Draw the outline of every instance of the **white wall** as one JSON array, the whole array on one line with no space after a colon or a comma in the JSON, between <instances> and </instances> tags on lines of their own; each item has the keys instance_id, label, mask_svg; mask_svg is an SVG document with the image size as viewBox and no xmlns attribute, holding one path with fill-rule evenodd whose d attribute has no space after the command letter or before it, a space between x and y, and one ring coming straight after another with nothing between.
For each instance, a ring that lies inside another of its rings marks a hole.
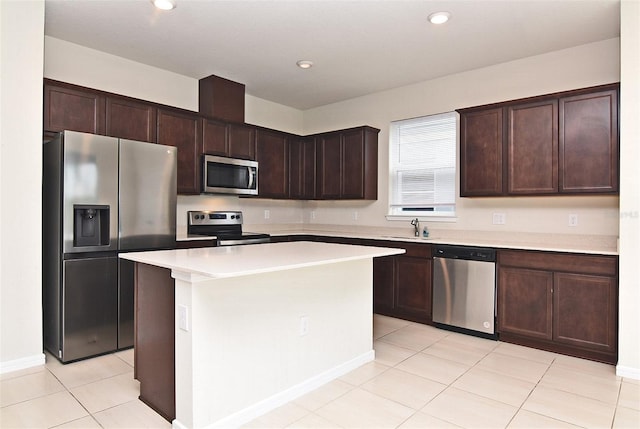
<instances>
[{"instance_id":1,"label":"white wall","mask_svg":"<svg viewBox=\"0 0 640 429\"><path fill-rule=\"evenodd\" d=\"M42 122L42 87L44 15L44 1L0 1L0 226L0 373L19 369L44 363L42 344L41 262L41 220Z\"/></svg>"},{"instance_id":2,"label":"white wall","mask_svg":"<svg viewBox=\"0 0 640 429\"><path fill-rule=\"evenodd\" d=\"M640 313L638 309L640 302L640 238L640 175L638 171L640 160L640 84L640 2L633 0L622 0L621 5L621 114L620 118L621 138L621 182L620 205L620 256L619 279L619 312L619 359L617 369L617 374L640 379Z\"/></svg>"},{"instance_id":3,"label":"white wall","mask_svg":"<svg viewBox=\"0 0 640 429\"><path fill-rule=\"evenodd\" d=\"M390 121L450 111L461 108L619 81L619 39L613 39L487 67L345 101L305 111L305 132L310 133L366 124L381 129L379 137L379 178L378 201L373 203L348 203L314 202L307 205L308 210L315 210L315 222L323 224L339 224L353 217L353 211L358 211L359 223L370 225L393 226L410 228L408 221L386 221L388 194L388 132ZM429 227L440 229L485 230L609 235L618 236L618 197L579 197L521 197L515 198L457 199L458 222L451 224L425 222ZM492 213L497 211L507 214L507 225L492 226ZM579 227L568 227L568 216L571 212L579 215ZM304 219L311 218L307 212Z\"/></svg>"}]
</instances>

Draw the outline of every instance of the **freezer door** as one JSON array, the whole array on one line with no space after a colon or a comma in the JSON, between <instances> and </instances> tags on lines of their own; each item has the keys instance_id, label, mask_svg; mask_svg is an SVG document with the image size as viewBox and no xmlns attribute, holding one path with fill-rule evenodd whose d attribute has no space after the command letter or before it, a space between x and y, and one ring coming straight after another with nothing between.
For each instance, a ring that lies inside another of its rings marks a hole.
<instances>
[{"instance_id":1,"label":"freezer door","mask_svg":"<svg viewBox=\"0 0 640 429\"><path fill-rule=\"evenodd\" d=\"M171 247L175 244L176 223L177 151L176 147L120 139L120 155L119 236L120 250L136 250Z\"/></svg>"},{"instance_id":2,"label":"freezer door","mask_svg":"<svg viewBox=\"0 0 640 429\"><path fill-rule=\"evenodd\" d=\"M62 316L62 328L61 361L67 362L113 351L117 348L118 297L117 284L118 258L114 256L85 259L75 259L63 261Z\"/></svg>"},{"instance_id":3,"label":"freezer door","mask_svg":"<svg viewBox=\"0 0 640 429\"><path fill-rule=\"evenodd\" d=\"M63 135L63 184L62 188L63 212L63 253L70 253L105 251L115 251L118 247L118 227L117 223L118 203L118 150L117 139L109 137L69 131L65 131ZM85 219L95 223L99 220L106 235L98 240L99 244L88 244L74 239L74 230L81 230L79 223L84 219L79 210L85 211L91 206L102 208L104 212L99 212L99 218L91 217Z\"/></svg>"}]
</instances>

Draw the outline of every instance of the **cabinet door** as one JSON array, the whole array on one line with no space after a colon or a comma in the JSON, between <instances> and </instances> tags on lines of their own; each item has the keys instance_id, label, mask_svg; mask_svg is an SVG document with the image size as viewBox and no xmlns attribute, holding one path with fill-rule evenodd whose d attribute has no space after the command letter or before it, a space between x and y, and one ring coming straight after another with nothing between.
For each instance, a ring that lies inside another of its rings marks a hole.
<instances>
[{"instance_id":1,"label":"cabinet door","mask_svg":"<svg viewBox=\"0 0 640 429\"><path fill-rule=\"evenodd\" d=\"M256 159L255 145L255 128L249 125L233 124L228 124L228 148L230 157L243 159L254 160Z\"/></svg>"},{"instance_id":2,"label":"cabinet door","mask_svg":"<svg viewBox=\"0 0 640 429\"><path fill-rule=\"evenodd\" d=\"M200 170L198 161L199 157L199 150L201 143L199 118L197 116L175 111L158 109L157 134L158 143L178 147L177 172L177 192L180 194L196 194L200 192Z\"/></svg>"},{"instance_id":3,"label":"cabinet door","mask_svg":"<svg viewBox=\"0 0 640 429\"><path fill-rule=\"evenodd\" d=\"M423 323L431 323L432 301L431 283L432 271L432 259L400 256L395 258L395 274L394 279L395 305L397 313L400 317Z\"/></svg>"},{"instance_id":4,"label":"cabinet door","mask_svg":"<svg viewBox=\"0 0 640 429\"><path fill-rule=\"evenodd\" d=\"M288 151L287 138L286 134L280 133L268 130L258 129L256 140L256 159L259 165L258 176L259 197L278 198L288 198Z\"/></svg>"},{"instance_id":5,"label":"cabinet door","mask_svg":"<svg viewBox=\"0 0 640 429\"><path fill-rule=\"evenodd\" d=\"M505 332L543 339L552 339L552 302L553 272L536 270L508 267L500 267L498 277L498 332Z\"/></svg>"},{"instance_id":6,"label":"cabinet door","mask_svg":"<svg viewBox=\"0 0 640 429\"><path fill-rule=\"evenodd\" d=\"M289 140L289 197L295 199L311 199L315 198L315 183L316 165L315 160L316 156L315 151L315 140L312 138L297 138Z\"/></svg>"},{"instance_id":7,"label":"cabinet door","mask_svg":"<svg viewBox=\"0 0 640 429\"><path fill-rule=\"evenodd\" d=\"M554 340L558 342L589 349L606 352L615 352L617 348L617 293L615 279L610 277L563 273L555 273L554 305L554 327L553 332Z\"/></svg>"},{"instance_id":8,"label":"cabinet door","mask_svg":"<svg viewBox=\"0 0 640 429\"><path fill-rule=\"evenodd\" d=\"M618 188L618 142L617 93L616 89L597 93L560 98L560 192L572 193L591 192L616 192Z\"/></svg>"},{"instance_id":9,"label":"cabinet door","mask_svg":"<svg viewBox=\"0 0 640 429\"><path fill-rule=\"evenodd\" d=\"M462 113L460 117L460 196L487 196L500 195L504 193L503 178L503 108L498 108Z\"/></svg>"},{"instance_id":10,"label":"cabinet door","mask_svg":"<svg viewBox=\"0 0 640 429\"><path fill-rule=\"evenodd\" d=\"M342 142L341 133L330 133L319 136L317 140L318 186L317 197L321 199L339 199L341 195L341 179L342 159L341 140Z\"/></svg>"},{"instance_id":11,"label":"cabinet door","mask_svg":"<svg viewBox=\"0 0 640 429\"><path fill-rule=\"evenodd\" d=\"M365 158L364 134L363 130L354 130L342 134L342 166L341 173L342 177L341 190L341 198L348 199L364 199L364 172Z\"/></svg>"},{"instance_id":12,"label":"cabinet door","mask_svg":"<svg viewBox=\"0 0 640 429\"><path fill-rule=\"evenodd\" d=\"M79 87L70 88L63 85L57 85L45 82L44 87L43 125L44 131L57 132L68 130L105 135L105 99L101 94L88 90L84 91Z\"/></svg>"},{"instance_id":13,"label":"cabinet door","mask_svg":"<svg viewBox=\"0 0 640 429\"><path fill-rule=\"evenodd\" d=\"M107 97L106 102L106 134L110 136L146 142L156 142L156 114L157 110L153 105L122 98Z\"/></svg>"},{"instance_id":14,"label":"cabinet door","mask_svg":"<svg viewBox=\"0 0 640 429\"><path fill-rule=\"evenodd\" d=\"M513 106L508 108L508 177L508 193L513 194L535 194L556 193L558 189L557 173L558 169L558 106L557 99Z\"/></svg>"},{"instance_id":15,"label":"cabinet door","mask_svg":"<svg viewBox=\"0 0 640 429\"><path fill-rule=\"evenodd\" d=\"M228 156L227 124L209 119L202 119L202 138L203 142L202 147L202 153L211 155Z\"/></svg>"},{"instance_id":16,"label":"cabinet door","mask_svg":"<svg viewBox=\"0 0 640 429\"><path fill-rule=\"evenodd\" d=\"M394 288L393 284L394 280L394 256L374 258L373 267L373 290L374 312L380 314L393 316L394 302Z\"/></svg>"}]
</instances>

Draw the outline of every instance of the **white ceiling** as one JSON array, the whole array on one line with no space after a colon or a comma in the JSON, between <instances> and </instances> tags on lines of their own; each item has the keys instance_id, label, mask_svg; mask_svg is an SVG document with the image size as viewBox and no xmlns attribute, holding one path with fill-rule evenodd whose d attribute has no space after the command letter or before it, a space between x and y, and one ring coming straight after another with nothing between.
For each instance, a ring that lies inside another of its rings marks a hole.
<instances>
[{"instance_id":1,"label":"white ceiling","mask_svg":"<svg viewBox=\"0 0 640 429\"><path fill-rule=\"evenodd\" d=\"M300 109L307 109L363 95L431 79L441 76L620 36L620 0L450 0L446 1L416 0L254 0L177 0L177 8L172 11L159 11L147 0L45 0L45 34L57 38L198 79L214 74L245 84L247 94ZM446 24L438 27L427 22L429 13L442 10L450 12L453 18ZM314 67L308 70L299 69L294 63L301 59L314 61Z\"/></svg>"}]
</instances>

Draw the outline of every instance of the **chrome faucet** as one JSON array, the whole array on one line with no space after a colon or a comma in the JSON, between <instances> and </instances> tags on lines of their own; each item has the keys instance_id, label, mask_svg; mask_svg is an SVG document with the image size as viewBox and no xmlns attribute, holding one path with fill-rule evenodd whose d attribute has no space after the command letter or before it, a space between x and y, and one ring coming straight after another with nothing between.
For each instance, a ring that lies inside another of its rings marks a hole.
<instances>
[{"instance_id":1,"label":"chrome faucet","mask_svg":"<svg viewBox=\"0 0 640 429\"><path fill-rule=\"evenodd\" d=\"M419 237L420 235L420 229L419 220L420 219L416 218L411 221L411 225L415 226L414 227L414 235L415 237Z\"/></svg>"}]
</instances>

